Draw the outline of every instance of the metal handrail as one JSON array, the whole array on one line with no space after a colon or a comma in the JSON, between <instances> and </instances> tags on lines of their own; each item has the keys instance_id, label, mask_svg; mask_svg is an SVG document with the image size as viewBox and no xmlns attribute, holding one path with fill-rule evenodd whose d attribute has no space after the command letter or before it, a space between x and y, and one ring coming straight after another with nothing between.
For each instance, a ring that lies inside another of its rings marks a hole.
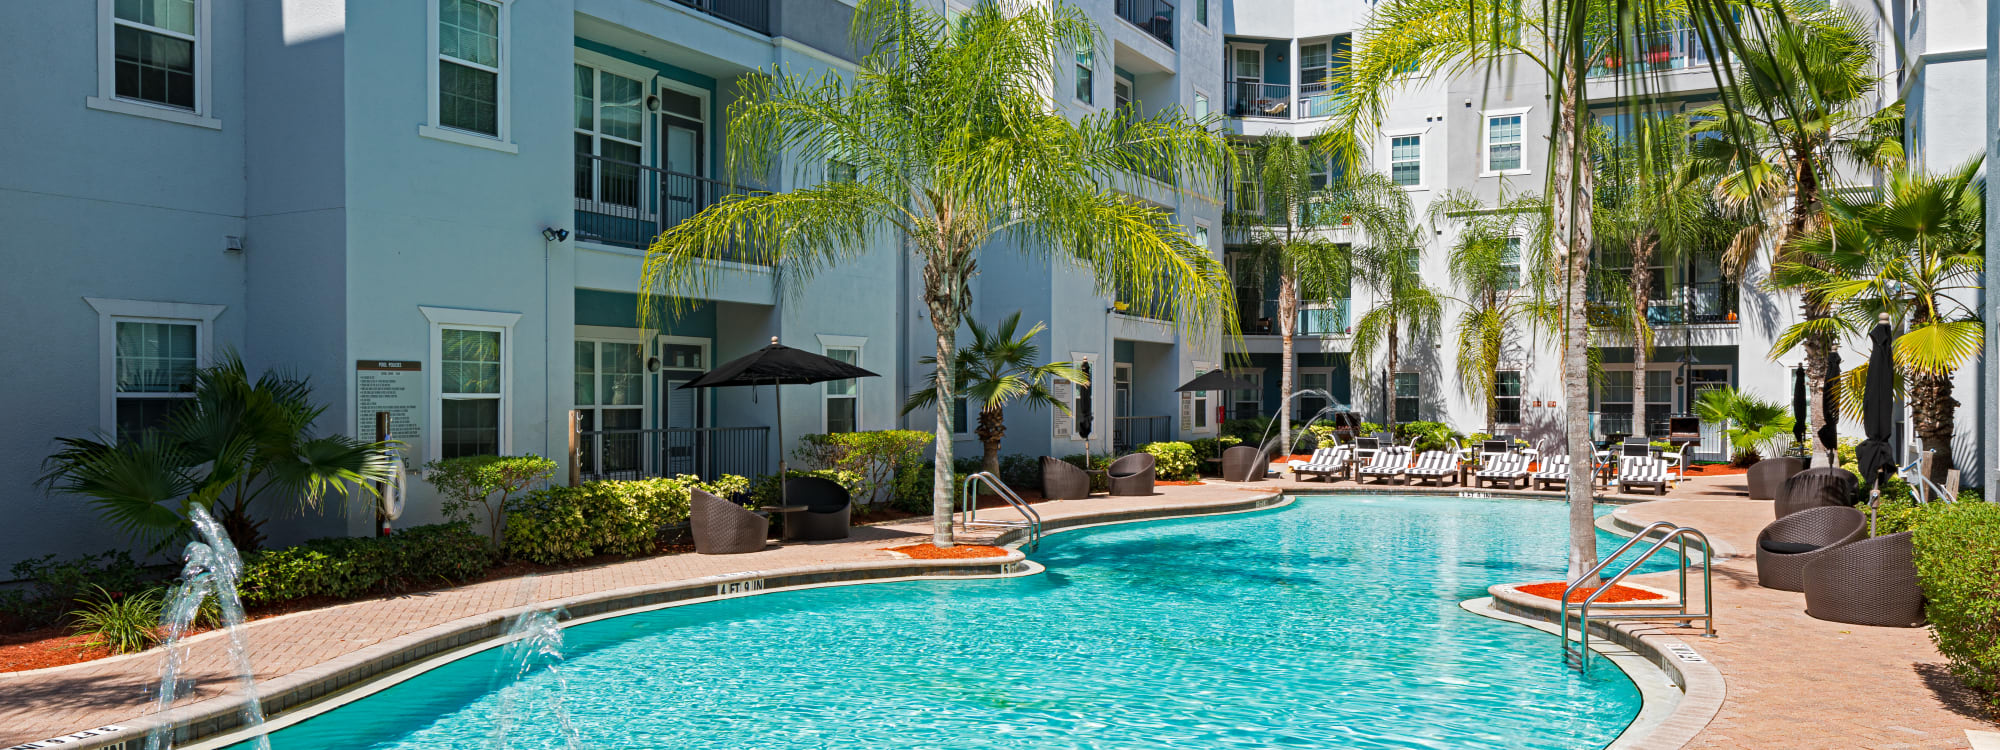
<instances>
[{"instance_id":1,"label":"metal handrail","mask_svg":"<svg viewBox=\"0 0 2000 750\"><path fill-rule=\"evenodd\" d=\"M961 525L968 528L977 525L1027 529L1028 537L1023 546L1031 550L1037 549L1042 532L1042 519L1036 511L998 477L990 472L982 471L967 475L963 487L963 504ZM1023 516L1024 521L979 521L976 516L977 504L977 489L980 484L986 485Z\"/></svg>"},{"instance_id":2,"label":"metal handrail","mask_svg":"<svg viewBox=\"0 0 2000 750\"><path fill-rule=\"evenodd\" d=\"M1675 619L1684 627L1691 627L1694 620L1703 621L1704 637L1715 637L1713 620L1712 547L1705 534L1692 527L1679 526L1666 521L1656 521L1637 533L1617 550L1575 581L1567 585L1560 599L1559 636L1567 664L1571 655L1568 621L1571 610L1578 610L1578 642L1575 664L1581 672L1588 670L1590 610L1597 600L1669 544L1677 544L1680 557L1678 568L1678 611L1673 613L1599 614L1597 620ZM1635 559L1599 585L1584 601L1573 605L1570 601L1571 595L1586 582L1593 580L1620 556L1655 531L1664 527L1669 530ZM1704 605L1700 613L1689 612L1687 590L1687 577L1689 562L1687 537L1697 538L1704 555L1703 576ZM1608 604L1600 605L1602 609L1658 609L1662 607L1642 603L1621 605Z\"/></svg>"}]
</instances>

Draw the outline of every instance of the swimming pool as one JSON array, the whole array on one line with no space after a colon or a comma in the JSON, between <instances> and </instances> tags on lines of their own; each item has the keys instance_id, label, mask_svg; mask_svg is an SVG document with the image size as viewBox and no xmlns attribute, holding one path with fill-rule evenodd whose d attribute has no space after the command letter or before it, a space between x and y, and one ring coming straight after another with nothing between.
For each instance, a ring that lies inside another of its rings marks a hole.
<instances>
[{"instance_id":1,"label":"swimming pool","mask_svg":"<svg viewBox=\"0 0 2000 750\"><path fill-rule=\"evenodd\" d=\"M1613 740L1640 709L1637 688L1607 660L1595 660L1589 676L1564 668L1549 634L1464 612L1458 605L1494 583L1561 578L1566 507L1543 500L1376 496L1307 496L1273 511L1090 528L1052 536L1032 558L1049 566L1044 574L1010 579L906 582L782 592L644 612L569 627L561 721L553 704L557 679L545 671L508 686L494 679L502 650L479 652L272 734L275 748L562 748L565 720L585 747L706 748L1470 748L1600 748ZM496 713L510 705L505 744L496 742Z\"/></svg>"}]
</instances>

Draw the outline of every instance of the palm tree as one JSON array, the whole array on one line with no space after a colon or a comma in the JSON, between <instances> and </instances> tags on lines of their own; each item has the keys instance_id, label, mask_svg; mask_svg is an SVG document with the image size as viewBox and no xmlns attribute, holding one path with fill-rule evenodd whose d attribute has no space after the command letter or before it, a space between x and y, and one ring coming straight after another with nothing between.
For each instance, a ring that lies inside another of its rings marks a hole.
<instances>
[{"instance_id":1,"label":"palm tree","mask_svg":"<svg viewBox=\"0 0 2000 750\"><path fill-rule=\"evenodd\" d=\"M1871 112L1877 78L1873 73L1877 55L1870 26L1844 5L1831 4L1799 11L1795 24L1774 30L1766 46L1737 51L1742 83L1721 89L1721 103L1696 111L1689 133L1721 135L1699 140L1692 151L1688 179L1713 179L1717 196L1728 206L1760 217L1746 226L1732 241L1723 262L1736 278L1763 247L1775 248L1777 264L1817 264L1817 258L1795 251L1791 239L1813 230L1823 222L1825 187L1842 183L1837 167L1844 163L1866 168L1888 167L1902 161L1901 135L1902 103ZM1821 392L1828 356L1837 342L1839 324L1831 318L1831 302L1813 289L1801 293L1806 378L1809 385L1810 435L1838 416L1823 413ZM1820 445L1816 452L1832 452L1836 446Z\"/></svg>"},{"instance_id":2,"label":"palm tree","mask_svg":"<svg viewBox=\"0 0 2000 750\"><path fill-rule=\"evenodd\" d=\"M1053 377L1088 386L1089 378L1071 361L1036 364L1040 350L1033 340L1047 328L1039 322L1025 332L1017 333L1020 315L1018 311L1004 318L996 328L988 330L969 318L966 323L973 339L971 345L958 350L949 370L953 381L949 388L980 410L975 433L983 446L983 470L997 474L999 469L1000 446L1005 434L1003 408L1011 401L1019 400L1032 409L1047 406L1068 415L1070 406L1054 396L1047 383ZM935 404L938 390L934 386L910 393L903 406L904 414ZM925 356L920 362L934 366L937 361L934 356ZM926 382L938 379L940 369L934 368Z\"/></svg>"},{"instance_id":3,"label":"palm tree","mask_svg":"<svg viewBox=\"0 0 2000 750\"><path fill-rule=\"evenodd\" d=\"M808 78L773 69L749 78L730 107L726 157L730 173L768 174L781 154L809 176L831 161L849 165L855 177L779 193L728 197L660 235L648 250L642 288L667 297L678 314L716 284L724 257L774 267L794 292L821 270L867 255L871 238L893 228L920 265L924 299L935 334L935 362L954 362L958 329L971 303L970 285L980 252L997 239L1092 276L1101 292L1141 301L1141 314L1174 321L1194 338L1218 336L1232 313L1231 288L1220 263L1160 206L1136 200L1116 185L1160 187L1159 175L1185 194L1216 195L1233 156L1226 138L1172 110L1146 117L1122 107L1074 121L1049 107L1049 73L1064 54L1094 44L1098 30L1075 8L1062 3L1009 6L985 2L954 18L898 0L862 0L855 9L853 34L863 54L848 82L834 73ZM953 378L934 378L936 453L933 481L934 543L952 545L951 407Z\"/></svg>"},{"instance_id":4,"label":"palm tree","mask_svg":"<svg viewBox=\"0 0 2000 750\"><path fill-rule=\"evenodd\" d=\"M1419 269L1424 247L1415 232L1401 231L1352 250L1354 275L1369 289L1373 298L1371 308L1356 320L1350 350L1350 362L1368 363L1379 353L1385 357L1390 380L1382 385L1393 389L1393 375L1398 369L1403 339L1432 340L1438 335L1443 316L1444 294L1426 282ZM1393 428L1396 421L1393 405L1384 416L1385 424Z\"/></svg>"},{"instance_id":5,"label":"palm tree","mask_svg":"<svg viewBox=\"0 0 2000 750\"><path fill-rule=\"evenodd\" d=\"M1458 231L1449 254L1449 272L1459 306L1457 368L1462 386L1469 392L1484 393L1485 433L1495 433L1496 383L1500 361L1511 337L1525 327L1558 330L1560 312L1550 294L1552 254L1547 228L1547 203L1536 195L1503 196L1492 210L1469 191L1449 191L1432 203L1429 213L1432 225L1458 224Z\"/></svg>"},{"instance_id":6,"label":"palm tree","mask_svg":"<svg viewBox=\"0 0 2000 750\"><path fill-rule=\"evenodd\" d=\"M1225 218L1232 234L1241 237L1239 261L1256 270L1275 269L1278 275L1277 321L1282 347L1278 421L1281 445L1291 446L1291 409L1296 367L1294 348L1301 301L1349 297L1354 243L1334 240L1335 230L1359 230L1359 237L1399 241L1409 233L1411 209L1407 193L1384 176L1371 171L1335 172L1331 160L1288 135L1271 135L1249 142L1242 163L1249 179L1239 181L1237 190L1254 190L1253 200L1233 202Z\"/></svg>"},{"instance_id":7,"label":"palm tree","mask_svg":"<svg viewBox=\"0 0 2000 750\"><path fill-rule=\"evenodd\" d=\"M1913 168L1893 172L1879 204L1850 204L1835 196L1824 196L1829 221L1825 226L1795 239L1785 253L1795 258L1774 268L1773 281L1803 288L1826 302L1839 329L1858 333L1872 327L1884 313L1902 333L1894 339L1893 354L1909 395L1912 428L1927 450L1935 452L1931 480L1941 482L1952 467L1955 401L1951 375L1979 354L1985 332L1976 310L1961 301L1982 285L1985 247L1984 181L1979 172L1983 159L1977 156L1955 169L1935 176ZM1823 328L1806 320L1785 331L1777 342L1779 355L1806 342ZM1866 363L1844 374L1843 406L1859 412L1860 385L1866 381Z\"/></svg>"},{"instance_id":8,"label":"palm tree","mask_svg":"<svg viewBox=\"0 0 2000 750\"><path fill-rule=\"evenodd\" d=\"M57 439L62 448L46 459L41 483L53 490L84 496L115 526L159 550L191 530L188 512L198 505L218 518L237 547L252 551L260 545L262 521L250 517L251 503L269 494L297 501L301 508L314 509L329 492L345 497L356 488L372 495L369 483L387 480L390 468L387 443L366 442L340 435L312 436L311 426L327 407L312 404L309 382L268 372L251 382L239 357L229 352L219 364L196 371L193 396L173 411L162 426L136 435Z\"/></svg>"},{"instance_id":9,"label":"palm tree","mask_svg":"<svg viewBox=\"0 0 2000 750\"><path fill-rule=\"evenodd\" d=\"M1792 431L1794 420L1786 406L1731 387L1704 391L1694 406L1696 415L1701 421L1723 425L1733 450L1732 461L1739 466L1747 466L1760 460L1760 450L1773 449Z\"/></svg>"}]
</instances>

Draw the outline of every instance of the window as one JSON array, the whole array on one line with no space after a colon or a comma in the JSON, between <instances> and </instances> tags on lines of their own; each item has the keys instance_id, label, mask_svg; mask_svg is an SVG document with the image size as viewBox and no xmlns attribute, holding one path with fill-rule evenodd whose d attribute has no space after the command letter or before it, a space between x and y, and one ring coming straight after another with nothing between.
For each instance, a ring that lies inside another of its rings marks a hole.
<instances>
[{"instance_id":1,"label":"window","mask_svg":"<svg viewBox=\"0 0 2000 750\"><path fill-rule=\"evenodd\" d=\"M856 166L837 160L829 160L827 167L827 182L856 182L858 175Z\"/></svg>"},{"instance_id":2,"label":"window","mask_svg":"<svg viewBox=\"0 0 2000 750\"><path fill-rule=\"evenodd\" d=\"M1205 250L1209 248L1209 239L1210 235L1209 228L1205 225L1197 223L1191 229L1191 242L1197 247Z\"/></svg>"},{"instance_id":3,"label":"window","mask_svg":"<svg viewBox=\"0 0 2000 750\"><path fill-rule=\"evenodd\" d=\"M196 111L197 0L117 0L113 4L113 63L114 93L118 98Z\"/></svg>"},{"instance_id":4,"label":"window","mask_svg":"<svg viewBox=\"0 0 2000 750\"><path fill-rule=\"evenodd\" d=\"M968 399L962 397L956 397L953 402L952 425L952 432L960 436L970 432L969 424L970 418Z\"/></svg>"},{"instance_id":5,"label":"window","mask_svg":"<svg viewBox=\"0 0 2000 750\"><path fill-rule=\"evenodd\" d=\"M507 141L508 121L506 94L508 83L507 16L508 0L435 0L431 41L432 49L430 123L419 128L419 135L513 153L519 150Z\"/></svg>"},{"instance_id":6,"label":"window","mask_svg":"<svg viewBox=\"0 0 2000 750\"><path fill-rule=\"evenodd\" d=\"M1229 391L1230 403L1227 417L1231 419L1250 419L1260 415L1263 401L1262 380L1262 369L1234 370L1232 375L1254 386L1250 389Z\"/></svg>"},{"instance_id":7,"label":"window","mask_svg":"<svg viewBox=\"0 0 2000 750\"><path fill-rule=\"evenodd\" d=\"M1094 54L1090 47L1086 46L1076 52L1075 93L1075 99L1085 104L1094 104Z\"/></svg>"},{"instance_id":8,"label":"window","mask_svg":"<svg viewBox=\"0 0 2000 750\"><path fill-rule=\"evenodd\" d=\"M1197 122L1203 122L1208 119L1210 112L1210 101L1208 96L1204 93L1198 91L1194 93L1193 116Z\"/></svg>"},{"instance_id":9,"label":"window","mask_svg":"<svg viewBox=\"0 0 2000 750\"><path fill-rule=\"evenodd\" d=\"M1598 390L1599 432L1608 435L1642 435L1663 433L1668 425L1667 420L1672 411L1673 395L1673 371L1666 369L1646 371L1646 404L1644 410L1645 424L1642 429L1636 429L1634 403L1634 374L1632 370L1605 370Z\"/></svg>"},{"instance_id":10,"label":"window","mask_svg":"<svg viewBox=\"0 0 2000 750\"><path fill-rule=\"evenodd\" d=\"M1412 372L1400 372L1394 374L1394 401L1395 421L1399 423L1419 421L1420 415L1420 374Z\"/></svg>"},{"instance_id":11,"label":"window","mask_svg":"<svg viewBox=\"0 0 2000 750\"><path fill-rule=\"evenodd\" d=\"M1192 428L1198 431L1207 430L1209 419L1208 411L1210 407L1208 391L1197 391L1192 394Z\"/></svg>"},{"instance_id":12,"label":"window","mask_svg":"<svg viewBox=\"0 0 2000 750\"><path fill-rule=\"evenodd\" d=\"M858 431L860 386L856 378L824 382L824 432L829 433L839 433ZM829 346L824 349L826 357L851 365L860 365L859 347Z\"/></svg>"},{"instance_id":13,"label":"window","mask_svg":"<svg viewBox=\"0 0 2000 750\"><path fill-rule=\"evenodd\" d=\"M1393 182L1398 185L1408 187L1418 187L1423 184L1422 163L1422 135L1405 135L1391 137L1390 171Z\"/></svg>"},{"instance_id":14,"label":"window","mask_svg":"<svg viewBox=\"0 0 2000 750\"><path fill-rule=\"evenodd\" d=\"M1331 48L1331 42L1322 41L1300 45L1299 64L1300 95L1309 95L1325 92L1327 85Z\"/></svg>"},{"instance_id":15,"label":"window","mask_svg":"<svg viewBox=\"0 0 2000 750\"><path fill-rule=\"evenodd\" d=\"M576 151L576 198L610 206L637 207L640 196L639 165L644 164L645 118L643 107L646 85L639 80L580 63L574 66L574 135Z\"/></svg>"},{"instance_id":16,"label":"window","mask_svg":"<svg viewBox=\"0 0 2000 750\"><path fill-rule=\"evenodd\" d=\"M1521 420L1521 396L1522 390L1521 375L1520 371L1498 371L1494 383L1494 422L1498 424L1519 424Z\"/></svg>"},{"instance_id":17,"label":"window","mask_svg":"<svg viewBox=\"0 0 2000 750\"><path fill-rule=\"evenodd\" d=\"M1522 237L1505 237L1504 242L1504 247L1500 272L1501 277L1496 287L1503 291L1511 290L1519 287L1521 275L1521 257Z\"/></svg>"},{"instance_id":18,"label":"window","mask_svg":"<svg viewBox=\"0 0 2000 750\"><path fill-rule=\"evenodd\" d=\"M643 343L628 341L577 340L575 345L574 404L579 413L579 429L586 432L598 430L639 430L645 427L645 387ZM642 469L641 435L637 433L586 435L579 446L583 473L599 476L622 472L636 472Z\"/></svg>"},{"instance_id":19,"label":"window","mask_svg":"<svg viewBox=\"0 0 2000 750\"><path fill-rule=\"evenodd\" d=\"M1333 171L1331 159L1313 159L1312 163L1308 165L1308 174L1310 187L1314 190L1324 190L1331 184Z\"/></svg>"},{"instance_id":20,"label":"window","mask_svg":"<svg viewBox=\"0 0 2000 750\"><path fill-rule=\"evenodd\" d=\"M209 364L211 322L226 308L222 306L91 298L84 298L99 315L100 376L101 390L99 429L122 440L158 426L183 401L192 397L196 370Z\"/></svg>"},{"instance_id":21,"label":"window","mask_svg":"<svg viewBox=\"0 0 2000 750\"><path fill-rule=\"evenodd\" d=\"M1263 82L1262 64L1263 60L1263 51L1262 47L1238 46L1233 48L1232 67L1231 78L1237 82L1259 84Z\"/></svg>"},{"instance_id":22,"label":"window","mask_svg":"<svg viewBox=\"0 0 2000 750\"><path fill-rule=\"evenodd\" d=\"M1114 72L1114 106L1121 110L1127 107L1132 103L1134 90L1134 83L1132 79Z\"/></svg>"},{"instance_id":23,"label":"window","mask_svg":"<svg viewBox=\"0 0 2000 750\"><path fill-rule=\"evenodd\" d=\"M1487 117L1486 172L1507 172L1523 169L1523 114L1508 114Z\"/></svg>"},{"instance_id":24,"label":"window","mask_svg":"<svg viewBox=\"0 0 2000 750\"><path fill-rule=\"evenodd\" d=\"M423 307L419 308L431 323L431 340L437 398L433 403L430 451L434 458L444 459L478 455L505 455L510 448L508 396L511 386L511 368L506 357L511 331L520 314Z\"/></svg>"},{"instance_id":25,"label":"window","mask_svg":"<svg viewBox=\"0 0 2000 750\"><path fill-rule=\"evenodd\" d=\"M1205 26L1209 24L1209 0L1195 0L1196 19L1198 23Z\"/></svg>"}]
</instances>

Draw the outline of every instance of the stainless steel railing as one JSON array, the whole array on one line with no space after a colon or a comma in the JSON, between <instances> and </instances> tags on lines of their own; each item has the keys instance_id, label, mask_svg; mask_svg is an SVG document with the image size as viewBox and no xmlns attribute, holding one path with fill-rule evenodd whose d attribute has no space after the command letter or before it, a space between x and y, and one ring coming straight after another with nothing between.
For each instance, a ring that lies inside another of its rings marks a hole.
<instances>
[{"instance_id":1,"label":"stainless steel railing","mask_svg":"<svg viewBox=\"0 0 2000 750\"><path fill-rule=\"evenodd\" d=\"M1590 649L1588 642L1592 608L1626 610L1663 610L1665 606L1642 602L1626 604L1598 604L1598 599L1669 544L1678 544L1679 571L1678 610L1673 612L1637 612L1629 614L1599 614L1594 617L1600 620L1677 620L1685 627L1691 627L1694 620L1702 620L1704 627L1704 637L1715 637L1713 619L1712 548L1705 534L1696 529L1658 520L1640 531L1582 576L1567 585L1560 600L1559 632L1565 663L1587 672ZM1665 530L1665 534L1609 579L1605 580L1580 603L1571 604L1571 596L1587 582L1595 580L1622 555L1656 531ZM1689 560L1687 540L1690 536L1697 539L1703 552L1703 583L1704 605L1700 612L1690 612L1687 585ZM1569 620L1572 609L1579 615L1577 646L1573 651L1570 644Z\"/></svg>"},{"instance_id":2,"label":"stainless steel railing","mask_svg":"<svg viewBox=\"0 0 2000 750\"><path fill-rule=\"evenodd\" d=\"M1027 536L1023 546L1031 550L1037 548L1042 532L1042 520L1038 513L994 473L981 471L967 476L962 488L960 516L959 525L967 528L982 526L1026 529ZM991 489L1021 515L1024 520L1018 521L995 520L983 521L977 519L978 488L982 484Z\"/></svg>"}]
</instances>

